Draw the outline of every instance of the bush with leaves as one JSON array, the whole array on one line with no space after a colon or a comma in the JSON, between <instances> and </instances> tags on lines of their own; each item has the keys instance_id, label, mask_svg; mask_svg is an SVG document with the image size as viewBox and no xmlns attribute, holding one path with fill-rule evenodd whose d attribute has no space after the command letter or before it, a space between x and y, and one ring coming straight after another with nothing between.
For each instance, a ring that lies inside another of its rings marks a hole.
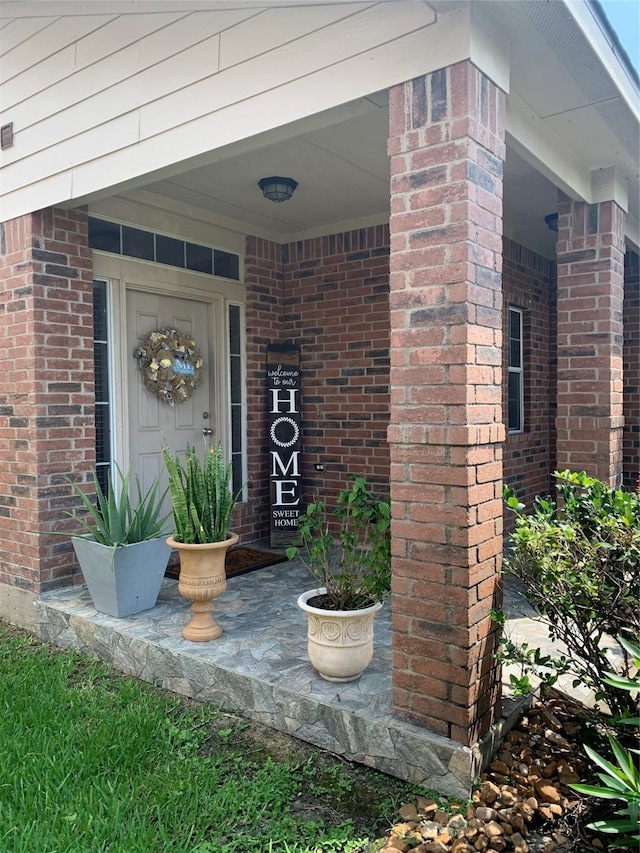
<instances>
[{"instance_id":1,"label":"bush with leaves","mask_svg":"<svg viewBox=\"0 0 640 853\"><path fill-rule=\"evenodd\" d=\"M333 610L349 610L360 609L383 599L390 589L391 573L390 500L373 497L365 477L353 476L351 488L340 490L334 514L340 525L338 543L334 541L324 502L318 501L308 504L306 512L298 518L298 527L303 547L292 546L287 549L289 559L299 556L326 590Z\"/></svg>"},{"instance_id":2,"label":"bush with leaves","mask_svg":"<svg viewBox=\"0 0 640 853\"><path fill-rule=\"evenodd\" d=\"M551 639L560 641L568 655L547 661L548 671L572 673L575 679L574 686L581 683L593 689L598 700L605 699L613 715L625 716L633 711L633 698L608 678L613 653L623 662L622 671L628 673L631 659L628 651L618 638L626 634L637 635L640 629L640 495L622 490L616 490L582 473L556 472L558 499L536 498L530 515L511 488L505 487L504 494L506 504L517 516L504 569L520 579L527 598L548 624Z\"/></svg>"}]
</instances>

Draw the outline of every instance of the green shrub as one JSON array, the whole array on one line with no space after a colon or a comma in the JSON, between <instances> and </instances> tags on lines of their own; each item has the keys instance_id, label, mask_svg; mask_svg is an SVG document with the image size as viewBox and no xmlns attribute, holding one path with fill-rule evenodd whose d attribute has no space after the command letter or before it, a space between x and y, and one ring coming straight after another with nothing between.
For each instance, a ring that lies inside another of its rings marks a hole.
<instances>
[{"instance_id":1,"label":"green shrub","mask_svg":"<svg viewBox=\"0 0 640 853\"><path fill-rule=\"evenodd\" d=\"M374 498L365 477L353 476L351 488L340 490L333 514L341 526L337 544L330 530L325 504L320 501L311 503L297 521L303 550L294 545L287 549L289 560L299 555L316 578L326 589L334 610L360 609L383 599L390 589L391 575L390 500Z\"/></svg>"},{"instance_id":2,"label":"green shrub","mask_svg":"<svg viewBox=\"0 0 640 853\"><path fill-rule=\"evenodd\" d=\"M551 638L563 644L568 654L547 663L551 670L568 671L575 676L575 684L582 683L594 689L597 699L605 699L613 715L628 716L633 710L634 702L629 693L608 679L612 650L623 662L623 672L628 672L631 661L629 652L617 638L629 634L636 636L640 630L640 496L623 490L616 490L582 473L556 472L558 499L536 498L531 513L527 515L512 489L504 488L506 505L517 515L505 568L521 580L527 598L549 625Z\"/></svg>"}]
</instances>

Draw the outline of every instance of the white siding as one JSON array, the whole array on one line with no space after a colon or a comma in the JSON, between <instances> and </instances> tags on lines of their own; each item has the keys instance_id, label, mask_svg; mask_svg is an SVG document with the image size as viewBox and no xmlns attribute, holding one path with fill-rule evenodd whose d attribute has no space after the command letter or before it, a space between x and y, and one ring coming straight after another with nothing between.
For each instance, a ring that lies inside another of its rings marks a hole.
<instances>
[{"instance_id":1,"label":"white siding","mask_svg":"<svg viewBox=\"0 0 640 853\"><path fill-rule=\"evenodd\" d=\"M172 12L110 16L105 14L67 18L24 18L2 27L0 42L3 84L0 91L1 123L14 122L15 145L2 153L2 219L39 207L84 197L216 149L387 86L444 62L442 36L434 38L435 15L423 2L373 4L354 2L334 5L264 9L238 7L225 11ZM459 34L449 18L445 41L448 61L463 59L468 29Z\"/></svg>"},{"instance_id":2,"label":"white siding","mask_svg":"<svg viewBox=\"0 0 640 853\"><path fill-rule=\"evenodd\" d=\"M38 32L48 26L56 20L56 17L12 20L5 22L0 31L0 53L5 53L33 36Z\"/></svg>"}]
</instances>

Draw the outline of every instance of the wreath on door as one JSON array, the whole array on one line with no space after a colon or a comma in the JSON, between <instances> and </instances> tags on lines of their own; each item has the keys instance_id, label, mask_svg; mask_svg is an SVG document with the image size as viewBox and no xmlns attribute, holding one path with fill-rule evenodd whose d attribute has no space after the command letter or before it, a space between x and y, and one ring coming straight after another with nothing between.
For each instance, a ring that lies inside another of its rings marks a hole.
<instances>
[{"instance_id":1,"label":"wreath on door","mask_svg":"<svg viewBox=\"0 0 640 853\"><path fill-rule=\"evenodd\" d=\"M200 352L193 337L178 330L167 327L150 332L143 345L134 352L142 373L143 384L163 402L171 406L188 400L202 381L204 366Z\"/></svg>"}]
</instances>

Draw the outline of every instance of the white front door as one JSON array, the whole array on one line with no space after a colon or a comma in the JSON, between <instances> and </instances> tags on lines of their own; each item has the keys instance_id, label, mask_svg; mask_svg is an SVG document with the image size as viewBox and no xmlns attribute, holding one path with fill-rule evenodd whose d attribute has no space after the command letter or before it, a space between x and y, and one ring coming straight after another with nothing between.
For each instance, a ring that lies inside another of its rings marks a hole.
<instances>
[{"instance_id":1,"label":"white front door","mask_svg":"<svg viewBox=\"0 0 640 853\"><path fill-rule=\"evenodd\" d=\"M218 426L213 411L214 386L213 343L210 331L217 328L213 314L215 306L210 303L140 290L126 289L128 400L130 451L133 474L137 473L145 491L159 472L166 481L161 452L164 443L174 452L183 453L188 441L199 451L218 437ZM194 338L202 356L205 368L204 379L187 400L169 405L145 386L139 364L134 355L138 348L143 345L149 333L166 327L188 334Z\"/></svg>"}]
</instances>

